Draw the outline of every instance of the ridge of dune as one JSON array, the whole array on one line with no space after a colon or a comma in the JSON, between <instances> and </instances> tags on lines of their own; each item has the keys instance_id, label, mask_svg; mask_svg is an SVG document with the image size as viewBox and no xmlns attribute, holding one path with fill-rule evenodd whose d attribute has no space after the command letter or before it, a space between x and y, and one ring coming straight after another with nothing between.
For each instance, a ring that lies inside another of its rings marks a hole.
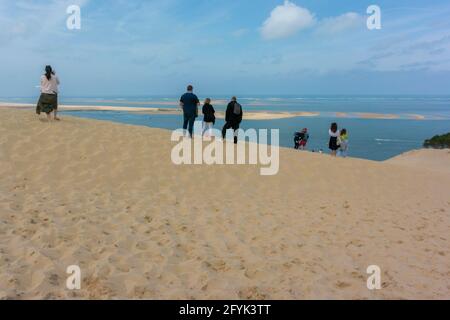
<instances>
[{"instance_id":1,"label":"ridge of dune","mask_svg":"<svg viewBox=\"0 0 450 320\"><path fill-rule=\"evenodd\" d=\"M266 177L259 175L259 167L250 165L218 166L176 166L169 160L173 144L169 131L66 116L61 122L42 122L29 110L0 109L0 299L53 299L60 298L83 299L365 299L450 299L450 201L448 197L450 175L409 166L355 159L334 159L325 155L280 148L280 170L277 176ZM82 272L81 291L66 290L66 267L79 264ZM367 290L367 269L371 265L379 265L382 271L382 290Z\"/></svg>"},{"instance_id":2,"label":"ridge of dune","mask_svg":"<svg viewBox=\"0 0 450 320\"><path fill-rule=\"evenodd\" d=\"M450 149L422 149L418 150L413 150L392 158L385 161L386 163L393 164L419 169L428 170L439 171L443 173L450 173Z\"/></svg>"}]
</instances>

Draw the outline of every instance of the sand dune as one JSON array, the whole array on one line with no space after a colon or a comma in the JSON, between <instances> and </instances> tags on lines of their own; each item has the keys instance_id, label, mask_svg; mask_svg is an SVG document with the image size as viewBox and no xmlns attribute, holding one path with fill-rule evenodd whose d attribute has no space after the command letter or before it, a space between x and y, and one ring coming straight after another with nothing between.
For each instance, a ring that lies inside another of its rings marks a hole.
<instances>
[{"instance_id":1,"label":"sand dune","mask_svg":"<svg viewBox=\"0 0 450 320\"><path fill-rule=\"evenodd\" d=\"M424 170L430 170L448 173L450 173L450 149L437 150L435 149L423 149L421 150L417 150L411 151L396 157L388 160L386 163L395 164L419 169Z\"/></svg>"},{"instance_id":2,"label":"sand dune","mask_svg":"<svg viewBox=\"0 0 450 320\"><path fill-rule=\"evenodd\" d=\"M353 159L333 159L329 156L281 149L280 174L270 177L259 176L259 167L246 165L234 166L174 166L170 159L171 148L170 131L66 117L60 122L42 123L33 112L0 108L0 298L25 299L86 298L168 299L295 299L332 298L375 299L450 298L450 174L443 165L432 170L396 163L382 163ZM68 291L65 286L67 265L80 265L82 272L82 287L80 291ZM382 269L382 290L369 291L366 286L366 268L374 263ZM436 162L426 162L432 168Z\"/></svg>"}]
</instances>

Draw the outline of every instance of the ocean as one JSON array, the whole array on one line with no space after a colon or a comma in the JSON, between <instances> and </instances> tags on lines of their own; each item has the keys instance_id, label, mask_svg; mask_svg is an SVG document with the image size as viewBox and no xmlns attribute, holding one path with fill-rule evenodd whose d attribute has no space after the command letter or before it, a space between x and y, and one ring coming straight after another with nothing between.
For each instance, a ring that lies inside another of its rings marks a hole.
<instances>
[{"instance_id":1,"label":"ocean","mask_svg":"<svg viewBox=\"0 0 450 320\"><path fill-rule=\"evenodd\" d=\"M382 161L411 150L421 148L424 140L438 134L450 132L450 96L267 96L242 96L239 100L245 111L260 111L317 112L321 115L317 117L299 117L275 120L244 120L241 126L244 129L280 129L280 147L294 148L293 133L303 128L308 128L310 139L308 145L309 150L328 152L328 128L332 122L337 122L340 128L348 129L350 140L350 156L360 158ZM147 115L128 112L102 111L69 111L62 114L108 121L173 130L182 127L182 118L178 115ZM69 97L60 99L60 104L74 105L113 106L176 108L178 107L170 102L179 100L174 96L140 97L97 97L77 98ZM398 115L398 119L361 119L354 115L357 113L373 113ZM213 100L225 100L215 105L216 111L223 111L228 97L223 95L211 96ZM18 103L36 103L37 97L31 98L9 98L0 100ZM427 120L412 120L410 115L424 116ZM218 120L215 127L220 129L223 125L223 121ZM346 113L347 117L337 117L335 112Z\"/></svg>"}]
</instances>

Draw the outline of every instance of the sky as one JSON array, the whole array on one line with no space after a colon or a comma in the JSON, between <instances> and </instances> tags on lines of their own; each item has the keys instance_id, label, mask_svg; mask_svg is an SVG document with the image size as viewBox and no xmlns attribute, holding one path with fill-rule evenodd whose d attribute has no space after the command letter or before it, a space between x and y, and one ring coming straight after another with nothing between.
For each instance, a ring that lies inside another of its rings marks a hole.
<instances>
[{"instance_id":1,"label":"sky","mask_svg":"<svg viewBox=\"0 0 450 320\"><path fill-rule=\"evenodd\" d=\"M212 94L328 95L341 94L450 94L450 2L446 0L342 0L336 1L314 0L113 0L0 0L0 97L29 97L38 94L37 86L45 65L51 64L61 78L61 94L79 97L96 96L175 95L183 92L187 84L193 84L197 92ZM366 22L369 16L367 9L372 4L381 8L381 30L368 30ZM67 29L67 9L71 4L80 6L81 28L73 30Z\"/></svg>"}]
</instances>

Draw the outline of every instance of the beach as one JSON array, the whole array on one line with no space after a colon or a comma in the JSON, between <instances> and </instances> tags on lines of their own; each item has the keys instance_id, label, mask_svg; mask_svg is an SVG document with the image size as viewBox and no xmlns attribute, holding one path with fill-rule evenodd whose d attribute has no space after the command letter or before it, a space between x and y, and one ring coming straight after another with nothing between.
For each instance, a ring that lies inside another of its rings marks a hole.
<instances>
[{"instance_id":1,"label":"beach","mask_svg":"<svg viewBox=\"0 0 450 320\"><path fill-rule=\"evenodd\" d=\"M450 299L450 157L449 150L421 150L383 162L355 159L334 159L327 155L280 148L280 172L274 176L261 176L257 165L175 166L169 158L175 143L170 141L171 131L64 116L61 122L42 122L30 108L2 108L0 114L0 299L374 299ZM66 268L78 264L82 273L81 289L73 291L66 289ZM373 264L381 268L382 289L368 290L366 269Z\"/></svg>"}]
</instances>

